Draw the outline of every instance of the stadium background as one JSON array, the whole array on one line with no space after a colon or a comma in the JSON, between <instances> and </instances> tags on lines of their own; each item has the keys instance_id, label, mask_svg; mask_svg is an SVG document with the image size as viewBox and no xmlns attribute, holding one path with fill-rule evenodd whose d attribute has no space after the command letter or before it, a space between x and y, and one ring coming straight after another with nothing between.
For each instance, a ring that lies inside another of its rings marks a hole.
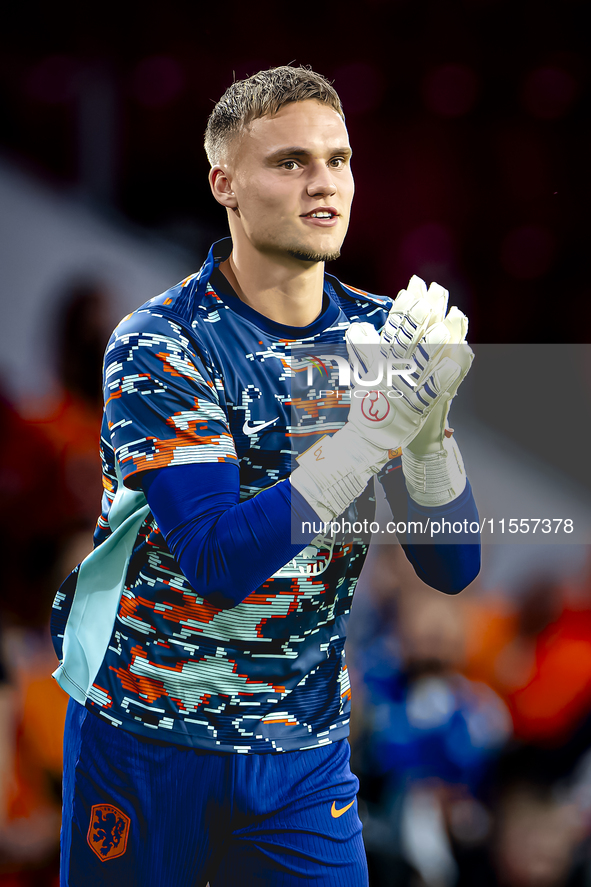
<instances>
[{"instance_id":1,"label":"stadium background","mask_svg":"<svg viewBox=\"0 0 591 887\"><path fill-rule=\"evenodd\" d=\"M588 341L590 284L584 263L589 241L589 64L584 2L367 0L363 5L238 3L209 8L178 2L106 3L97 8L24 2L13 8L0 33L0 286L3 322L0 331L2 630L5 676L0 695L0 886L54 884L62 701L46 674L54 667L44 628L57 578L84 555L98 505L97 372L105 339L118 317L197 267L210 243L225 233L225 216L209 195L202 135L208 111L231 81L279 63L309 64L332 80L343 101L353 147L357 190L349 235L335 271L347 283L394 295L413 273L442 282L470 318L470 341L490 348L487 367L467 385L457 422L482 515L496 492L511 518L518 501L589 519L590 475L586 455L591 380ZM350 651L354 681L354 755L359 774L373 884L574 886L589 878L591 657L591 574L587 549L581 545L528 545L487 546L483 574L476 587L452 601L428 591L409 573L397 550L381 546L370 558L353 615ZM535 353L540 363L526 386L509 373L500 344L564 345Z\"/></svg>"}]
</instances>

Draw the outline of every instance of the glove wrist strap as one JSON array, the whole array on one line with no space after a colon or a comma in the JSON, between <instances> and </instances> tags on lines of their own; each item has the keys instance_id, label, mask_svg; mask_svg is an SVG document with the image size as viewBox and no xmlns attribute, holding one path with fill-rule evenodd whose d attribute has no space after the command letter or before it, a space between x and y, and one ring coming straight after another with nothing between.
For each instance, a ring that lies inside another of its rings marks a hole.
<instances>
[{"instance_id":1,"label":"glove wrist strap","mask_svg":"<svg viewBox=\"0 0 591 887\"><path fill-rule=\"evenodd\" d=\"M445 505L457 498L464 490L466 483L466 475L462 457L454 438L443 439L441 450L437 453L417 455L408 448L402 448L402 466L408 493L414 501L423 506L432 507Z\"/></svg>"},{"instance_id":2,"label":"glove wrist strap","mask_svg":"<svg viewBox=\"0 0 591 887\"><path fill-rule=\"evenodd\" d=\"M291 474L291 482L325 523L341 515L349 504L362 493L372 476L378 472L389 459L389 451L370 443L362 438L353 426L347 424L331 437L325 436L296 459L299 467Z\"/></svg>"}]
</instances>

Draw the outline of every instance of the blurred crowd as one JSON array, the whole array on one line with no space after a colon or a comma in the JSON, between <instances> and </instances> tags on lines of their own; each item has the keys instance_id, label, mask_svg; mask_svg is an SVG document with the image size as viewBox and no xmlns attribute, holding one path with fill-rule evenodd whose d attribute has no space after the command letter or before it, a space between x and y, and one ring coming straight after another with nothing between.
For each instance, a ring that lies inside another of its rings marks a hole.
<instances>
[{"instance_id":1,"label":"blurred crowd","mask_svg":"<svg viewBox=\"0 0 591 887\"><path fill-rule=\"evenodd\" d=\"M354 769L360 779L359 801L373 887L574 887L591 883L591 558L587 574L560 583L532 579L516 592L482 590L477 583L458 597L447 597L426 587L414 574L399 547L387 545L372 549L353 608L348 654L353 686L352 752ZM108 295L97 281L80 280L67 287L54 329L56 385L40 400L15 404L0 395L0 541L3 565L0 622L0 887L57 887L60 812L61 738L67 698L50 676L56 665L47 627L53 595L64 575L89 552L102 490L98 446L101 410L100 363L112 323Z\"/></svg>"},{"instance_id":2,"label":"blurred crowd","mask_svg":"<svg viewBox=\"0 0 591 887\"><path fill-rule=\"evenodd\" d=\"M349 650L355 706L352 738L354 769L360 779L360 804L373 887L399 885L437 887L573 887L591 882L591 571L563 584L534 580L509 596L503 589L483 592L477 581L460 596L450 598L430 590L415 577L400 548L382 545L373 550L352 616L352 635Z\"/></svg>"},{"instance_id":3,"label":"blurred crowd","mask_svg":"<svg viewBox=\"0 0 591 887\"><path fill-rule=\"evenodd\" d=\"M102 355L110 332L109 297L100 284L91 280L78 280L68 286L59 309L55 330L48 330L55 344L54 384L44 397L13 404L0 389L0 541L3 568L0 589L0 883L4 887L51 887L58 884L58 851L61 801L62 737L67 697L50 676L57 665L47 626L54 593L66 574L90 551L102 492L101 471L98 448L102 407L101 374Z\"/></svg>"}]
</instances>

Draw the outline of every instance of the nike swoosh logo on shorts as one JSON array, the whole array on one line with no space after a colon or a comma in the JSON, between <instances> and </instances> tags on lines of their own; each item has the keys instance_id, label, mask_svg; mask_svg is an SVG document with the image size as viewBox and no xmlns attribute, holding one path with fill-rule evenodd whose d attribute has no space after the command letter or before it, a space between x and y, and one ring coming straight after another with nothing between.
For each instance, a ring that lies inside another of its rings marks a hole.
<instances>
[{"instance_id":1,"label":"nike swoosh logo on shorts","mask_svg":"<svg viewBox=\"0 0 591 887\"><path fill-rule=\"evenodd\" d=\"M354 800L344 807L340 809L336 809L336 803L337 802L333 801L331 809L331 815L333 818L337 818L344 814L348 810L352 807L355 802Z\"/></svg>"},{"instance_id":2,"label":"nike swoosh logo on shorts","mask_svg":"<svg viewBox=\"0 0 591 887\"><path fill-rule=\"evenodd\" d=\"M280 419L277 416L275 419L264 422L255 422L252 426L248 420L244 423L242 430L245 435L251 436L257 433L267 427L276 423Z\"/></svg>"}]
</instances>

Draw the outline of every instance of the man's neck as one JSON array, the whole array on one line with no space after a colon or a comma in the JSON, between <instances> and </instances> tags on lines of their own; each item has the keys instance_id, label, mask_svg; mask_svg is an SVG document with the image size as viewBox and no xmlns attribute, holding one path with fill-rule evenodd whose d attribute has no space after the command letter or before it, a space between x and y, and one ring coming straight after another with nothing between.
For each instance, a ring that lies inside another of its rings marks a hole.
<instances>
[{"instance_id":1,"label":"man's neck","mask_svg":"<svg viewBox=\"0 0 591 887\"><path fill-rule=\"evenodd\" d=\"M229 258L220 264L220 269L240 299L260 314L280 324L296 327L307 327L318 317L322 310L324 275L324 263L306 263L293 259L280 264L273 257L234 248Z\"/></svg>"}]
</instances>

